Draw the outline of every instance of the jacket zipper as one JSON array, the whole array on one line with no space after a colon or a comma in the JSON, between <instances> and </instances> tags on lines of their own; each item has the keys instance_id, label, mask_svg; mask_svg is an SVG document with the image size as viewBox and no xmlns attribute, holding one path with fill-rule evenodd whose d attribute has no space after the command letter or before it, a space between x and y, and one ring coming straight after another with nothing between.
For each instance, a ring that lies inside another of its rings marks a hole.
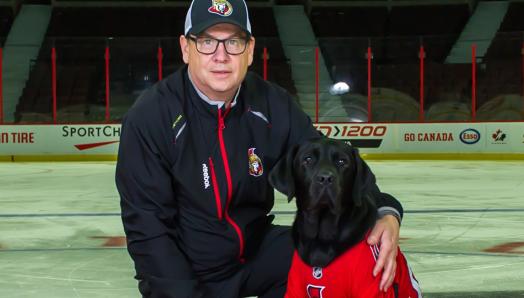
<instances>
[{"instance_id":1,"label":"jacket zipper","mask_svg":"<svg viewBox=\"0 0 524 298\"><path fill-rule=\"evenodd\" d=\"M223 160L226 177L227 185L227 197L224 215L227 222L233 227L236 232L239 239L239 245L240 247L238 256L242 262L242 257L244 249L244 240L241 229L238 225L229 215L228 211L232 198L232 182L230 169L226 150L223 137L223 131L225 127L224 120L225 117L229 111L230 107L229 105L226 111L222 116L222 111L219 107L218 112L218 136L220 147L221 155ZM216 180L214 168L215 167L211 166L213 178L213 182L215 191L215 198L217 201L217 208L221 207L220 200L220 195L218 191L218 186ZM219 212L220 215L219 219L221 219L221 212ZM212 162L211 157L209 162Z\"/></svg>"}]
</instances>

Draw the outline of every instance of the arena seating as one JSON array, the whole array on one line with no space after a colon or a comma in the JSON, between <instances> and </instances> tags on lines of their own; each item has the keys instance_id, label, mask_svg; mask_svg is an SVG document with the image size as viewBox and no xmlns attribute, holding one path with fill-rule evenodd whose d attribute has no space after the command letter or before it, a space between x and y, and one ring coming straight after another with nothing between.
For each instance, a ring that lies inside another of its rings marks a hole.
<instances>
[{"instance_id":1,"label":"arena seating","mask_svg":"<svg viewBox=\"0 0 524 298\"><path fill-rule=\"evenodd\" d=\"M311 12L310 19L316 36L321 37L381 37L386 35L386 26L388 18L388 12L386 7L314 7Z\"/></svg>"},{"instance_id":2,"label":"arena seating","mask_svg":"<svg viewBox=\"0 0 524 298\"><path fill-rule=\"evenodd\" d=\"M468 103L464 102L450 101L442 101L434 104L430 107L426 113L426 120L429 121L444 122L451 121L455 122L460 121L469 121L471 118L471 107Z\"/></svg>"},{"instance_id":3,"label":"arena seating","mask_svg":"<svg viewBox=\"0 0 524 298\"><path fill-rule=\"evenodd\" d=\"M81 121L105 121L105 68L104 55L106 45L110 48L111 84L111 120L119 120L125 112L143 90L158 80L157 58L158 46L162 46L163 54L163 71L164 77L178 69L183 64L179 45L178 36L183 33L186 8L173 7L54 7L45 42L35 63L17 109L16 115L19 122L35 121L39 119L50 119L52 102L51 93L51 73L50 64L51 46L55 46L57 54L57 94L58 122ZM257 44L252 69L261 75L263 71L262 57L263 47L267 46L269 55L268 79L275 81L289 90L296 93L291 76L291 71L280 42L272 9L268 7L254 7L250 12ZM42 112L42 117L34 116Z\"/></svg>"},{"instance_id":4,"label":"arena seating","mask_svg":"<svg viewBox=\"0 0 524 298\"><path fill-rule=\"evenodd\" d=\"M430 5L408 6L393 6L389 15L388 32L388 36L409 36L432 35L455 35L461 32L469 17L469 9L467 4L460 5Z\"/></svg>"},{"instance_id":5,"label":"arena seating","mask_svg":"<svg viewBox=\"0 0 524 298\"><path fill-rule=\"evenodd\" d=\"M477 119L481 121L499 120L508 121L519 121L524 120L524 102L520 95L510 94L503 94L490 99L478 109L477 114Z\"/></svg>"},{"instance_id":6,"label":"arena seating","mask_svg":"<svg viewBox=\"0 0 524 298\"><path fill-rule=\"evenodd\" d=\"M522 55L521 51L523 39L524 24L523 20L524 16L524 3L515 2L511 2L497 34L486 54L486 59L505 59L518 58Z\"/></svg>"},{"instance_id":7,"label":"arena seating","mask_svg":"<svg viewBox=\"0 0 524 298\"><path fill-rule=\"evenodd\" d=\"M58 99L59 121L78 118L82 121L104 121L105 111L104 47L108 44L111 50L111 115L117 121L141 92L157 80L157 47L162 45L164 77L176 70L182 63L178 40L185 20L185 7L63 7L54 8L46 39L37 61L33 63L31 73L17 109L18 120L31 119L23 116L42 112L42 119L49 119L51 103L50 60L51 46L55 44L58 56ZM332 80L349 82L352 93L367 96L367 68L366 53L369 45L372 49L372 87L398 91L415 100L419 101L419 46L425 45L425 75L424 106L426 111L439 102L455 102L455 108L471 101L471 64L447 65L444 61L467 21L470 13L468 4L437 5L345 6L316 5L314 0L309 16ZM508 12L485 57L477 62L477 108L500 95L522 95L522 72L519 66L522 55L524 3L511 2ZM263 48L268 47L268 80L276 82L292 93L296 94L290 66L284 53L271 7L262 5L251 8L250 13L256 39L255 58L250 70L263 75ZM12 8L0 7L0 43L5 38L13 19ZM435 120L447 119L439 114L442 109L437 106L429 115ZM459 119L470 112L459 109L451 109L461 115L450 119ZM307 1L276 1L277 4L303 4Z\"/></svg>"},{"instance_id":8,"label":"arena seating","mask_svg":"<svg viewBox=\"0 0 524 298\"><path fill-rule=\"evenodd\" d=\"M462 82L467 82L472 74L463 72L464 66L452 67L443 66L437 67L433 65L441 65L461 32L469 17L468 4L460 5L434 5L392 6L389 12L387 7L374 6L364 7L313 7L311 14L311 22L316 33L325 59L334 81L349 80L353 92L367 95L367 80L366 53L369 45L372 50L373 65L372 72L372 87L385 88L399 91L419 101L419 56L420 46L424 44L425 54L425 63L433 66L425 71L425 108L442 98L460 97L465 90ZM437 73L428 74L433 68ZM466 75L462 79L459 75ZM406 117L405 121L411 121Z\"/></svg>"},{"instance_id":9,"label":"arena seating","mask_svg":"<svg viewBox=\"0 0 524 298\"><path fill-rule=\"evenodd\" d=\"M13 12L11 7L7 6L0 6L0 46L3 46L5 40L13 22Z\"/></svg>"},{"instance_id":10,"label":"arena seating","mask_svg":"<svg viewBox=\"0 0 524 298\"><path fill-rule=\"evenodd\" d=\"M524 3L520 2L511 2L497 34L491 44L479 67L479 75L478 80L479 90L478 95L479 107L492 107L493 104L501 102L500 98L515 98L522 95L522 82L523 74L520 65L523 56L522 51L524 39L523 30L524 32ZM507 115L503 113L489 113L485 110L479 110L479 116L489 120L509 120L522 119L510 113L512 115Z\"/></svg>"},{"instance_id":11,"label":"arena seating","mask_svg":"<svg viewBox=\"0 0 524 298\"><path fill-rule=\"evenodd\" d=\"M508 10L499 30L499 31L504 32L513 32L524 31L524 24L522 21L524 14L524 3L520 2L510 2Z\"/></svg>"}]
</instances>

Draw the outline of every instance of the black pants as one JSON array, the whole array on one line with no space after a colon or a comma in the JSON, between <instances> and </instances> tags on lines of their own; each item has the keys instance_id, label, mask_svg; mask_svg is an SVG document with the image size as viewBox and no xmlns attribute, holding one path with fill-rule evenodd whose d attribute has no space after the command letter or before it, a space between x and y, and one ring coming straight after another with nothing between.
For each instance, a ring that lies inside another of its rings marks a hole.
<instances>
[{"instance_id":1,"label":"black pants","mask_svg":"<svg viewBox=\"0 0 524 298\"><path fill-rule=\"evenodd\" d=\"M172 293L167 293L156 295L148 295L152 292L149 287L156 287L151 282L139 281L139 287L140 291L146 298L194 298L199 297L208 298L233 298L255 296L262 298L283 298L285 293L287 282L287 276L291 263L293 251L293 247L290 227L273 225L268 231L261 244L256 256L249 261L234 275L226 280L198 285L195 280L170 280L169 288L173 289Z\"/></svg>"}]
</instances>

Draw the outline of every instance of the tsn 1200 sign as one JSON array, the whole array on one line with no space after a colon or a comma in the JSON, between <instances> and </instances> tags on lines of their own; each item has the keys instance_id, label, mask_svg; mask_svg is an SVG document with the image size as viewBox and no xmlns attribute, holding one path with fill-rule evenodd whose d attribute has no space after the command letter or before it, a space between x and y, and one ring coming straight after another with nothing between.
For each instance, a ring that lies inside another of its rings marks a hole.
<instances>
[{"instance_id":1,"label":"tsn 1200 sign","mask_svg":"<svg viewBox=\"0 0 524 298\"><path fill-rule=\"evenodd\" d=\"M316 129L325 135L325 136L333 138L339 138L341 139L351 137L381 137L385 135L387 131L387 127L382 125L377 126L365 125L328 125L316 124Z\"/></svg>"},{"instance_id":2,"label":"tsn 1200 sign","mask_svg":"<svg viewBox=\"0 0 524 298\"><path fill-rule=\"evenodd\" d=\"M387 127L383 125L379 125L375 126L371 125L351 125L335 124L333 125L317 124L316 129L328 137L339 139L351 144L353 146L359 148L378 148L382 145L383 137L387 131Z\"/></svg>"}]
</instances>

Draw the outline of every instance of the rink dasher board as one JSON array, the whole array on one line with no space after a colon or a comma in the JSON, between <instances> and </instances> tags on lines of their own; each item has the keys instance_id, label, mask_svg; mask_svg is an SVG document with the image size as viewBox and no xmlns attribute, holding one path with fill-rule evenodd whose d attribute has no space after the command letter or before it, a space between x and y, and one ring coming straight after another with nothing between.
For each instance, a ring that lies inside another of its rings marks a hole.
<instances>
[{"instance_id":1,"label":"rink dasher board","mask_svg":"<svg viewBox=\"0 0 524 298\"><path fill-rule=\"evenodd\" d=\"M524 159L524 122L498 122L466 123L459 123L320 123L314 125L320 132L329 137L345 141L358 148L365 158L424 159ZM0 160L115 160L118 150L121 128L121 124L61 124L59 125L0 125Z\"/></svg>"}]
</instances>

